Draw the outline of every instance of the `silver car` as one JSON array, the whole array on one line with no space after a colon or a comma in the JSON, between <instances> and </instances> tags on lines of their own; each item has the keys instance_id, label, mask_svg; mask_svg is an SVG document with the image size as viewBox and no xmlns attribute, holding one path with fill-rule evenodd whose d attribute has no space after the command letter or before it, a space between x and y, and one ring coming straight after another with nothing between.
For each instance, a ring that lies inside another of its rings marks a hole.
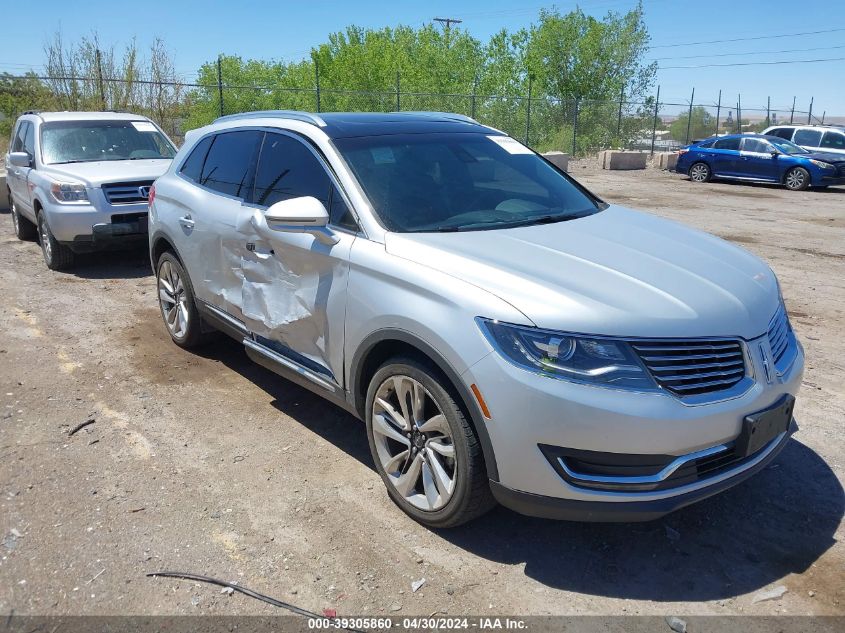
<instances>
[{"instance_id":1,"label":"silver car","mask_svg":"<svg viewBox=\"0 0 845 633\"><path fill-rule=\"evenodd\" d=\"M177 149L153 121L139 115L114 112L27 112L17 120L6 159L8 194L15 233L22 241L39 237L46 265L56 271L72 266L76 253L120 247L128 243L147 240L147 196L152 182L166 171Z\"/></svg>"},{"instance_id":2,"label":"silver car","mask_svg":"<svg viewBox=\"0 0 845 633\"><path fill-rule=\"evenodd\" d=\"M427 113L313 115L299 112L258 112L225 117L188 134L185 144L150 195L150 245L162 317L173 341L184 348L199 345L216 329L239 339L252 360L332 401L364 420L374 462L394 503L416 520L431 527L455 526L480 515L497 501L527 515L593 521L649 520L729 488L764 468L781 451L796 427L791 414L804 367L803 352L791 328L775 276L763 261L723 240L660 218L607 204L515 139L460 115Z\"/></svg>"}]
</instances>

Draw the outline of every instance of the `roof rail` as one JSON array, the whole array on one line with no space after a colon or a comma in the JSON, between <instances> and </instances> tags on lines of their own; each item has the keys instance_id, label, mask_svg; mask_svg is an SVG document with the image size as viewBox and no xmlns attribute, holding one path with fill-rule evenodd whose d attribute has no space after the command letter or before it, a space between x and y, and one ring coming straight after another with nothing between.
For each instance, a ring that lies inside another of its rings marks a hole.
<instances>
[{"instance_id":1,"label":"roof rail","mask_svg":"<svg viewBox=\"0 0 845 633\"><path fill-rule=\"evenodd\" d=\"M407 114L423 116L439 117L456 121L472 123L480 125L477 120L465 115L456 113L431 111L402 111L396 113L401 114Z\"/></svg>"},{"instance_id":2,"label":"roof rail","mask_svg":"<svg viewBox=\"0 0 845 633\"><path fill-rule=\"evenodd\" d=\"M296 120L304 122L320 127L325 127L326 123L322 118L314 114L302 111L284 110L265 110L261 111L254 111L222 116L217 118L214 122L232 121L241 119L264 118L282 118Z\"/></svg>"},{"instance_id":3,"label":"roof rail","mask_svg":"<svg viewBox=\"0 0 845 633\"><path fill-rule=\"evenodd\" d=\"M27 110L22 113L22 115L36 115L40 114L40 111L32 110Z\"/></svg>"}]
</instances>

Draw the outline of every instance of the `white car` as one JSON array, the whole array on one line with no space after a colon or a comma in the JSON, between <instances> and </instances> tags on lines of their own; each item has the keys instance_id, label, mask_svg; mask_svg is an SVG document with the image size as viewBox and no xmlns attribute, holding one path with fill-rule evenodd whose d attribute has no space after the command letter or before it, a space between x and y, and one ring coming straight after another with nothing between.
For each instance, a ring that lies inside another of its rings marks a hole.
<instances>
[{"instance_id":1,"label":"white car","mask_svg":"<svg viewBox=\"0 0 845 633\"><path fill-rule=\"evenodd\" d=\"M56 271L72 266L75 253L113 248L147 239L147 199L152 182L167 170L177 150L162 130L146 117L128 113L106 112L27 112L17 120L6 159L7 189L15 233L21 240L39 237L46 265Z\"/></svg>"},{"instance_id":2,"label":"white car","mask_svg":"<svg viewBox=\"0 0 845 633\"><path fill-rule=\"evenodd\" d=\"M779 137L788 140L805 149L816 152L845 155L845 127L839 126L801 125L790 124L772 126L763 131L762 134Z\"/></svg>"}]
</instances>

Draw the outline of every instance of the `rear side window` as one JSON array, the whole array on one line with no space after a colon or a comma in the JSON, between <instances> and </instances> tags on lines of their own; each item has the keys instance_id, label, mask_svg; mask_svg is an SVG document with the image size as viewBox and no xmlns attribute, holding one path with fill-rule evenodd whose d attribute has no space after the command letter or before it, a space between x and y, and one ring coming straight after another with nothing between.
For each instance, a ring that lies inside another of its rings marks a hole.
<instances>
[{"instance_id":1,"label":"rear side window","mask_svg":"<svg viewBox=\"0 0 845 633\"><path fill-rule=\"evenodd\" d=\"M845 150L845 134L839 132L829 131L824 134L821 143L821 147L829 149Z\"/></svg>"},{"instance_id":2,"label":"rear side window","mask_svg":"<svg viewBox=\"0 0 845 633\"><path fill-rule=\"evenodd\" d=\"M772 151L772 147L763 140L755 138L747 138L743 140L743 151L757 153L768 153Z\"/></svg>"},{"instance_id":3,"label":"rear side window","mask_svg":"<svg viewBox=\"0 0 845 633\"><path fill-rule=\"evenodd\" d=\"M740 144L740 138L727 138L725 139L720 139L714 143L714 148L724 150L734 150L738 151Z\"/></svg>"},{"instance_id":4,"label":"rear side window","mask_svg":"<svg viewBox=\"0 0 845 633\"><path fill-rule=\"evenodd\" d=\"M767 133L768 135L775 136L788 140L791 140L794 130L793 128L776 128Z\"/></svg>"},{"instance_id":5,"label":"rear side window","mask_svg":"<svg viewBox=\"0 0 845 633\"><path fill-rule=\"evenodd\" d=\"M204 163L200 180L200 184L221 193L246 200L251 199L255 170L255 162L263 132L251 130L221 133L216 135Z\"/></svg>"},{"instance_id":6,"label":"rear side window","mask_svg":"<svg viewBox=\"0 0 845 633\"><path fill-rule=\"evenodd\" d=\"M24 137L28 128L32 125L27 121L22 121L18 126L17 131L13 140L11 150L13 152L19 152L24 151Z\"/></svg>"},{"instance_id":7,"label":"rear side window","mask_svg":"<svg viewBox=\"0 0 845 633\"><path fill-rule=\"evenodd\" d=\"M822 134L819 130L801 129L796 132L794 137L793 142L800 146L818 147L820 143Z\"/></svg>"},{"instance_id":8,"label":"rear side window","mask_svg":"<svg viewBox=\"0 0 845 633\"><path fill-rule=\"evenodd\" d=\"M34 126L32 123L28 123L24 136L23 143L23 151L27 152L31 158L35 156L34 139Z\"/></svg>"},{"instance_id":9,"label":"rear side window","mask_svg":"<svg viewBox=\"0 0 845 633\"><path fill-rule=\"evenodd\" d=\"M714 145L714 141L706 141L701 143L700 143L696 146L699 148L710 148Z\"/></svg>"},{"instance_id":10,"label":"rear side window","mask_svg":"<svg viewBox=\"0 0 845 633\"><path fill-rule=\"evenodd\" d=\"M194 148L181 167L180 173L189 179L196 182L200 181L203 166L210 147L212 143L213 137L209 136L201 140Z\"/></svg>"}]
</instances>

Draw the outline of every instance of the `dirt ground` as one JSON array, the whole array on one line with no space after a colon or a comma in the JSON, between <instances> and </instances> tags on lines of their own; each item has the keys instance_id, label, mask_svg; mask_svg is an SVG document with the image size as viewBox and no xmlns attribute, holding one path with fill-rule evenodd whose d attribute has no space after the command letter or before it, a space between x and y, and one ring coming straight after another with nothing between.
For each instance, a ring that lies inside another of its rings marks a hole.
<instances>
[{"instance_id":1,"label":"dirt ground","mask_svg":"<svg viewBox=\"0 0 845 633\"><path fill-rule=\"evenodd\" d=\"M603 172L574 162L572 173L606 200L695 225L737 243L769 261L780 278L792 321L807 352L807 370L795 413L801 429L774 465L731 491L652 523L595 525L527 519L502 508L459 530L432 532L412 522L389 501L372 466L362 424L321 399L250 363L237 343L224 339L199 354L184 352L169 342L157 309L153 278L144 252L90 256L68 274L47 271L37 244L16 241L7 212L0 218L0 614L269 614L277 611L263 603L204 584L145 576L149 571L178 570L227 579L314 611L332 607L341 615L474 614L845 614L845 548L843 544L843 414L845 403L845 189L794 193L773 187L724 184L694 185L678 175L658 172ZM755 596L781 584L788 590L780 599L755 601ZM69 437L69 430L92 417L97 421ZM425 578L424 586L412 593L411 582Z\"/></svg>"}]
</instances>

